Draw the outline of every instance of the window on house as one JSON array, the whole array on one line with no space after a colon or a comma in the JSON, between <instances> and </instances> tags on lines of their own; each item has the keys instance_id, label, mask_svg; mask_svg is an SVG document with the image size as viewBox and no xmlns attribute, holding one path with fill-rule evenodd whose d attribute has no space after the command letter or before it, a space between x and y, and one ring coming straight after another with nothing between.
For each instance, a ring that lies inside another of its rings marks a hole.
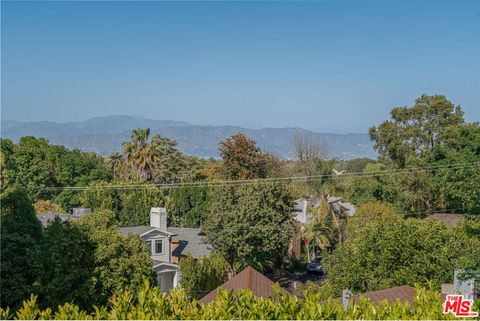
<instances>
[{"instance_id":1,"label":"window on house","mask_svg":"<svg viewBox=\"0 0 480 321\"><path fill-rule=\"evenodd\" d=\"M146 241L149 254L152 255L152 241Z\"/></svg>"},{"instance_id":2,"label":"window on house","mask_svg":"<svg viewBox=\"0 0 480 321\"><path fill-rule=\"evenodd\" d=\"M163 244L163 240L155 240L155 254L162 254L164 253Z\"/></svg>"}]
</instances>

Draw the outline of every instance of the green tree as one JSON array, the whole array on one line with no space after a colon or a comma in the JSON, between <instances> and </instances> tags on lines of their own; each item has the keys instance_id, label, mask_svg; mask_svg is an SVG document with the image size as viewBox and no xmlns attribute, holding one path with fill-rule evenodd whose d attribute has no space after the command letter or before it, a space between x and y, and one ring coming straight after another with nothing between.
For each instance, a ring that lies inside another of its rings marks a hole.
<instances>
[{"instance_id":1,"label":"green tree","mask_svg":"<svg viewBox=\"0 0 480 321\"><path fill-rule=\"evenodd\" d=\"M145 279L151 282L155 282L156 277L152 267L151 259L148 253L146 245L142 239L136 235L123 236L116 229L115 213L107 210L101 210L93 213L78 222L80 229L88 236L90 241L94 244L95 248L94 252L95 268L93 272L92 280L96 295L95 301L99 304L105 304L114 292L124 289L138 290L142 285Z\"/></svg>"},{"instance_id":2,"label":"green tree","mask_svg":"<svg viewBox=\"0 0 480 321\"><path fill-rule=\"evenodd\" d=\"M158 159L152 173L153 178L156 183L160 183L177 182L181 180L182 172L186 170L187 164L187 159L176 149L177 142L156 134L152 139L153 148L158 156Z\"/></svg>"},{"instance_id":3,"label":"green tree","mask_svg":"<svg viewBox=\"0 0 480 321\"><path fill-rule=\"evenodd\" d=\"M189 181L203 177L201 174L202 162L197 158L192 156L188 157L177 150L177 142L160 135L154 135L150 140L150 129L136 129L132 131L131 140L123 143L125 157L127 169L127 177L129 170L134 172L133 178L156 183L167 183L183 181Z\"/></svg>"},{"instance_id":4,"label":"green tree","mask_svg":"<svg viewBox=\"0 0 480 321\"><path fill-rule=\"evenodd\" d=\"M69 193L59 196L53 191L46 189L50 187L77 186L83 186L95 181L110 180L111 175L105 166L102 158L93 153L87 153L76 150L69 150L62 146L49 145L48 140L43 138L27 137L22 137L17 145L8 140L2 140L1 147L2 169L2 182L4 189L16 185L25 187L28 192L28 196L35 202L39 200L51 200L58 197L55 202L59 203L65 210L78 205L77 194Z\"/></svg>"},{"instance_id":5,"label":"green tree","mask_svg":"<svg viewBox=\"0 0 480 321\"><path fill-rule=\"evenodd\" d=\"M114 152L109 156L107 157L106 162L108 166L112 171L114 176L118 175L124 163L124 159L123 155L118 152Z\"/></svg>"},{"instance_id":6,"label":"green tree","mask_svg":"<svg viewBox=\"0 0 480 321\"><path fill-rule=\"evenodd\" d=\"M131 140L123 143L125 157L127 164L135 171L137 179L150 180L152 176L152 171L155 164L158 161L159 157L154 145L150 141L150 128L145 129L133 129L131 136Z\"/></svg>"},{"instance_id":7,"label":"green tree","mask_svg":"<svg viewBox=\"0 0 480 321\"><path fill-rule=\"evenodd\" d=\"M0 138L0 181L1 183L0 187L3 189L10 187L13 183L14 179L14 172L10 169L14 168L14 161L12 155L14 154L14 150L15 146L11 140L7 139Z\"/></svg>"},{"instance_id":8,"label":"green tree","mask_svg":"<svg viewBox=\"0 0 480 321\"><path fill-rule=\"evenodd\" d=\"M357 220L362 222L361 226L362 225L367 225L373 223L383 223L387 224L395 221L401 218L401 217L393 206L387 203L383 203L376 201L365 203L358 207L353 218L350 219L354 221ZM358 224L351 224L352 227L360 225Z\"/></svg>"},{"instance_id":9,"label":"green tree","mask_svg":"<svg viewBox=\"0 0 480 321\"><path fill-rule=\"evenodd\" d=\"M376 163L376 161L372 159L368 158L356 158L349 160L345 161L344 169L345 169L347 173L357 173L361 172L365 169L367 165Z\"/></svg>"},{"instance_id":10,"label":"green tree","mask_svg":"<svg viewBox=\"0 0 480 321\"><path fill-rule=\"evenodd\" d=\"M264 165L264 156L259 147L257 147L256 142L248 137L244 134L239 132L227 138L219 143L219 152L223 162L223 172L227 179L243 179L264 178L266 175Z\"/></svg>"},{"instance_id":11,"label":"green tree","mask_svg":"<svg viewBox=\"0 0 480 321\"><path fill-rule=\"evenodd\" d=\"M44 237L40 245L37 257L31 258L37 266L38 274L34 289L38 295L42 306L47 307L55 307L66 302L73 302L84 308L96 303L92 279L95 263L93 253L95 248L88 236L75 225L71 224L68 221L64 222L57 218L44 230Z\"/></svg>"},{"instance_id":12,"label":"green tree","mask_svg":"<svg viewBox=\"0 0 480 321\"><path fill-rule=\"evenodd\" d=\"M117 182L110 185L115 188L101 188L102 185L109 184L105 181L90 185L93 188L82 191L80 195L80 201L82 206L94 209L106 209L114 212L119 225L124 226L149 225L149 216L150 208L162 206L164 202L164 191L154 186L143 181L131 181L129 182ZM131 184L136 185L136 188L127 188ZM96 188L98 185L100 188Z\"/></svg>"},{"instance_id":13,"label":"green tree","mask_svg":"<svg viewBox=\"0 0 480 321\"><path fill-rule=\"evenodd\" d=\"M355 204L360 205L367 202L378 201L392 204L396 207L407 213L418 213L434 209L435 207L430 185L432 174L428 171L417 168L412 168L408 170L401 170L397 167L391 165L387 166L380 163L367 165L364 171L364 175L361 175L352 179L346 193L349 199Z\"/></svg>"},{"instance_id":14,"label":"green tree","mask_svg":"<svg viewBox=\"0 0 480 321\"><path fill-rule=\"evenodd\" d=\"M331 213L328 208L328 203L322 202L320 207L311 209L312 217L311 221L309 223L302 227L301 232L302 236L307 240L307 244L306 244L308 260L314 257L313 253L316 247L320 248L320 250L325 250L333 245L335 237L334 236L334 229L330 215ZM312 248L312 256L310 256L310 248Z\"/></svg>"},{"instance_id":15,"label":"green tree","mask_svg":"<svg viewBox=\"0 0 480 321\"><path fill-rule=\"evenodd\" d=\"M31 200L35 201L41 198L49 197L48 193L43 192L42 188L55 185L55 180L52 171L52 165L49 161L52 157L48 150L48 141L42 138L26 137L22 137L17 145L12 146L5 141L2 145L2 153L5 158L5 174L9 183L6 187L10 187L16 185L25 187ZM6 151L6 148L12 148L12 151Z\"/></svg>"},{"instance_id":16,"label":"green tree","mask_svg":"<svg viewBox=\"0 0 480 321\"><path fill-rule=\"evenodd\" d=\"M462 241L458 243L464 253L457 263L456 267L465 271L465 275L462 277L474 277L478 281L480 278L480 255L478 255L478 249L480 249L480 214L472 217L466 217L455 227L454 232L457 235L461 236Z\"/></svg>"},{"instance_id":17,"label":"green tree","mask_svg":"<svg viewBox=\"0 0 480 321\"><path fill-rule=\"evenodd\" d=\"M31 293L33 284L36 280L35 266L32 257L36 257L38 246L42 239L42 227L40 222L35 215L34 209L25 189L16 187L7 189L0 194L1 214L1 233L0 238L1 256L0 282L1 306L4 307L9 306L15 308Z\"/></svg>"},{"instance_id":18,"label":"green tree","mask_svg":"<svg viewBox=\"0 0 480 321\"><path fill-rule=\"evenodd\" d=\"M219 286L226 280L227 274L227 264L223 257L217 253L213 253L208 257L198 260L189 255L187 257L180 259L179 266L180 272L182 276L181 281L181 286L189 297L197 299L204 296Z\"/></svg>"},{"instance_id":19,"label":"green tree","mask_svg":"<svg viewBox=\"0 0 480 321\"><path fill-rule=\"evenodd\" d=\"M435 204L437 208L455 209L462 212L474 214L480 214L480 186L478 183L480 179L480 127L477 123L472 123L458 128L455 139L447 146L443 146L435 148L431 163L436 165L445 166L436 170L434 176L430 182L431 191L435 198ZM458 166L458 164L466 164L463 166ZM457 167L448 168L447 166L453 166Z\"/></svg>"},{"instance_id":20,"label":"green tree","mask_svg":"<svg viewBox=\"0 0 480 321\"><path fill-rule=\"evenodd\" d=\"M330 255L325 258L325 267L328 278L326 286L334 290L335 295L339 295L342 290L347 288L355 292L371 291L395 286L421 284L426 285L429 280L438 288L441 283L452 282L452 272L462 257L476 251L468 245L468 238L460 237L445 227L442 223L415 219L397 219L386 223L381 221L369 223L363 222L363 227L348 227L354 229L356 233L350 233L346 240ZM352 220L349 224L361 225Z\"/></svg>"},{"instance_id":21,"label":"green tree","mask_svg":"<svg viewBox=\"0 0 480 321\"><path fill-rule=\"evenodd\" d=\"M173 189L168 196L168 209L171 214L172 220L172 224L176 226L189 227L200 227L203 220L208 209L209 196L209 192L207 188L189 187L182 187L177 189Z\"/></svg>"},{"instance_id":22,"label":"green tree","mask_svg":"<svg viewBox=\"0 0 480 321\"><path fill-rule=\"evenodd\" d=\"M391 114L391 120L384 121L377 127L371 127L369 133L370 137L375 143L374 148L379 152L381 159L394 161L400 168L411 163L415 164L432 154L433 150L436 146L441 146L447 144L451 137L452 129L463 124L464 124L463 113L459 105L456 106L444 96L439 95L431 96L423 95L416 100L414 105L410 107L397 107L392 109Z\"/></svg>"},{"instance_id":23,"label":"green tree","mask_svg":"<svg viewBox=\"0 0 480 321\"><path fill-rule=\"evenodd\" d=\"M212 194L216 196L212 200L205 226L208 242L227 260L230 276L247 266L251 266L259 270L264 270L269 264L285 257L289 242L293 234L294 229L292 216L293 206L293 200L289 191L285 186L277 184L259 184L240 186L229 186L213 189Z\"/></svg>"}]
</instances>

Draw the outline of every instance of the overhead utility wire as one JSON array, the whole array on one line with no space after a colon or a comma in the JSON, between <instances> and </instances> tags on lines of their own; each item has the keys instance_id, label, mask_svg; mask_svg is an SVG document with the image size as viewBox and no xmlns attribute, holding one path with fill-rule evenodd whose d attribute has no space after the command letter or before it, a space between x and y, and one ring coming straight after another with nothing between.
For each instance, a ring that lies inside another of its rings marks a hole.
<instances>
[{"instance_id":1,"label":"overhead utility wire","mask_svg":"<svg viewBox=\"0 0 480 321\"><path fill-rule=\"evenodd\" d=\"M115 190L144 189L154 187L166 189L172 188L189 187L200 187L223 186L261 183L278 182L312 181L323 180L339 180L349 178L381 176L392 176L400 174L413 173L419 171L429 171L437 169L451 169L467 167L480 166L480 162L472 162L468 163L461 163L420 167L413 167L396 170L388 170L369 172L356 172L341 174L312 175L308 176L281 177L275 178L254 179L234 180L206 181L179 183L138 184L126 185L72 186L63 186L39 188L42 190L51 191L68 190Z\"/></svg>"},{"instance_id":2,"label":"overhead utility wire","mask_svg":"<svg viewBox=\"0 0 480 321\"><path fill-rule=\"evenodd\" d=\"M279 225L273 227L265 228L265 226L251 226L238 228L226 227L211 228L208 230L215 231L242 231L247 232L245 231L260 230L270 230L275 229L281 231L287 231L287 229ZM437 213L453 214L453 212L460 210L464 210L464 208L452 208L448 209L439 209L431 211L418 212L406 213L401 216L404 218L413 218L417 217L421 215ZM368 217L359 217L355 216L348 216L347 219L348 222L369 222L376 221L376 218ZM458 213L460 215L464 214L468 216L468 214Z\"/></svg>"}]
</instances>

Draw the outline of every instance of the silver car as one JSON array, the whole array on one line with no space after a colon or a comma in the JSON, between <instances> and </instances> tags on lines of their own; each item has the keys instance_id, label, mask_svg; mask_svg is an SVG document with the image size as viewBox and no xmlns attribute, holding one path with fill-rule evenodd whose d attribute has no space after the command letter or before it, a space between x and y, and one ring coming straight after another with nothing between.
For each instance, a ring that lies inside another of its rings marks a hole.
<instances>
[{"instance_id":1,"label":"silver car","mask_svg":"<svg viewBox=\"0 0 480 321\"><path fill-rule=\"evenodd\" d=\"M309 273L313 273L322 274L324 269L322 261L323 261L323 258L319 256L320 257L317 257L313 260L307 264L307 270Z\"/></svg>"}]
</instances>

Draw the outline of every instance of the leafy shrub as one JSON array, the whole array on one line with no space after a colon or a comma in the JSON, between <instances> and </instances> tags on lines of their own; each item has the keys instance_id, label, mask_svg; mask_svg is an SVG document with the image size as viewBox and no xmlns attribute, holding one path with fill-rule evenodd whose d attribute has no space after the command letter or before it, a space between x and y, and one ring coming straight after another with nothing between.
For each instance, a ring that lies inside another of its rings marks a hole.
<instances>
[{"instance_id":1,"label":"leafy shrub","mask_svg":"<svg viewBox=\"0 0 480 321\"><path fill-rule=\"evenodd\" d=\"M52 212L56 212L58 213L63 211L62 207L59 205L55 203L50 200L38 200L34 205L35 211L38 215L39 213Z\"/></svg>"},{"instance_id":2,"label":"leafy shrub","mask_svg":"<svg viewBox=\"0 0 480 321\"><path fill-rule=\"evenodd\" d=\"M8 309L0 310L0 318L31 319L110 319L114 320L125 319L145 320L162 319L182 320L187 319L203 319L224 320L228 319L271 320L300 319L304 320L323 319L338 319L343 320L350 319L383 320L387 319L442 320L452 320L456 318L452 315L443 315L442 300L438 293L419 288L414 299L414 305L415 309L411 309L408 303L398 301L391 304L385 301L375 305L365 298L360 298L357 303L351 305L349 309L344 310L340 302L332 300L324 301L319 293L304 293L305 300L283 293L278 285L275 286L276 298L269 299L253 296L250 291L240 291L235 295L222 289L215 300L204 306L196 300L190 301L183 290L179 289L174 290L168 296L156 287L151 287L146 281L144 287L136 295L130 291L123 291L116 294L110 299L108 306L94 307L90 313L81 310L75 305L68 303L58 307L55 311L49 308L44 310L39 309L35 295L31 296L15 314Z\"/></svg>"}]
</instances>

